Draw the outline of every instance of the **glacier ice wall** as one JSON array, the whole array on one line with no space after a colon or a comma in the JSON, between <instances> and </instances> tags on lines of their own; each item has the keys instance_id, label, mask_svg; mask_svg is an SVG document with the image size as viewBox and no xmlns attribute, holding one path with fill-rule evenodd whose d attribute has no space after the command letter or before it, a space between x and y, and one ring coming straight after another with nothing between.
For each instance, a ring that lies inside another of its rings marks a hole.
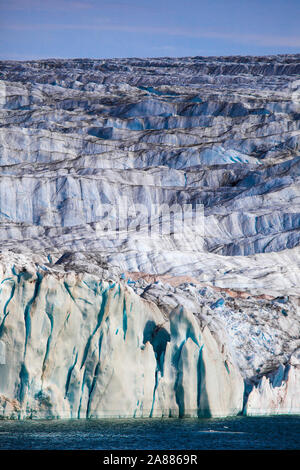
<instances>
[{"instance_id":1,"label":"glacier ice wall","mask_svg":"<svg viewBox=\"0 0 300 470\"><path fill-rule=\"evenodd\" d=\"M299 350L298 352L298 358L295 364L292 358L292 364L286 365L285 367L282 365L268 377L264 376L260 379L259 384L255 387L253 389L248 396L244 413L249 416L288 414L300 414L300 402L299 398L300 394L300 373Z\"/></svg>"},{"instance_id":2,"label":"glacier ice wall","mask_svg":"<svg viewBox=\"0 0 300 470\"><path fill-rule=\"evenodd\" d=\"M29 266L19 271L13 266L1 266L0 324L0 415L9 418L50 418L197 416L224 416L237 414L242 411L244 384L240 372L225 347L221 348L207 326L190 312L182 307L175 308L167 318L155 304L140 297L125 282L104 281L92 275L71 272L64 274L35 271L35 266Z\"/></svg>"}]
</instances>

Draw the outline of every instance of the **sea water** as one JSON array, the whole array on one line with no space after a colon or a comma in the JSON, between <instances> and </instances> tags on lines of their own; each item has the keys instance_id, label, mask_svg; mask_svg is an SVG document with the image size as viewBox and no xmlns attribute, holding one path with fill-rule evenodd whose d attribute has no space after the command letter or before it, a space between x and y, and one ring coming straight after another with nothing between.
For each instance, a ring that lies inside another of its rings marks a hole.
<instances>
[{"instance_id":1,"label":"sea water","mask_svg":"<svg viewBox=\"0 0 300 470\"><path fill-rule=\"evenodd\" d=\"M234 450L265 449L300 449L300 416L252 417L239 417L220 419L113 419L91 420L32 420L18 421L0 420L0 449L8 449L89 450L126 450L172 450L183 449L187 450L220 449Z\"/></svg>"}]
</instances>

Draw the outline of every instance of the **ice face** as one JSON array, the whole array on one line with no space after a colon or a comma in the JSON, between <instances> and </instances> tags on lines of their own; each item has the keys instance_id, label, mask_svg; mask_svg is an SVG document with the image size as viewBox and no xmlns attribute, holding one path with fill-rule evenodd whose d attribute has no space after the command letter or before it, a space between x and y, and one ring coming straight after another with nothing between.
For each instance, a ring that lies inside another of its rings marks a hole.
<instances>
[{"instance_id":1,"label":"ice face","mask_svg":"<svg viewBox=\"0 0 300 470\"><path fill-rule=\"evenodd\" d=\"M93 275L69 273L62 276L55 269L42 274L29 271L33 268L28 260L28 276L14 281L14 296L11 295L11 282L4 282L1 298L1 312L4 304L7 308L6 315L1 317L2 332L0 346L0 408L2 416L23 418L34 417L78 418L102 417L196 416L200 415L225 416L241 412L243 399L243 379L229 354L222 352L207 328L202 329L198 320L185 308L175 309L167 320L155 304L140 297L124 282L100 281Z\"/></svg>"}]
</instances>

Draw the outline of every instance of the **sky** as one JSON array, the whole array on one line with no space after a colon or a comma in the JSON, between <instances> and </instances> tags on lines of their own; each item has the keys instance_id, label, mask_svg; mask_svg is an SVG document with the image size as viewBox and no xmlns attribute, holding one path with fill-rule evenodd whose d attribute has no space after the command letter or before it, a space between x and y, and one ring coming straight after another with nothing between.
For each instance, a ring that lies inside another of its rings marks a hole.
<instances>
[{"instance_id":1,"label":"sky","mask_svg":"<svg viewBox=\"0 0 300 470\"><path fill-rule=\"evenodd\" d=\"M258 55L296 53L300 53L300 0L115 0L0 0L0 60L31 60L43 58L81 58L168 57L227 55Z\"/></svg>"}]
</instances>

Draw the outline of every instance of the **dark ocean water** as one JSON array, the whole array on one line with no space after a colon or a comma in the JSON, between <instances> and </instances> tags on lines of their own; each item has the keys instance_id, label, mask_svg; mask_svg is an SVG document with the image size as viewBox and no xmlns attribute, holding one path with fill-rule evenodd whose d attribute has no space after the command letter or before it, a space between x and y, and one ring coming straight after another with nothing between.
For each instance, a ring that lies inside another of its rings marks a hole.
<instances>
[{"instance_id":1,"label":"dark ocean water","mask_svg":"<svg viewBox=\"0 0 300 470\"><path fill-rule=\"evenodd\" d=\"M0 449L22 449L93 450L137 450L141 449L150 450L190 450L215 450L220 449L224 450L275 449L281 450L300 449L300 416L278 416L276 417L238 417L222 419L142 419L86 420L36 421L32 420L24 421L0 421Z\"/></svg>"}]
</instances>

